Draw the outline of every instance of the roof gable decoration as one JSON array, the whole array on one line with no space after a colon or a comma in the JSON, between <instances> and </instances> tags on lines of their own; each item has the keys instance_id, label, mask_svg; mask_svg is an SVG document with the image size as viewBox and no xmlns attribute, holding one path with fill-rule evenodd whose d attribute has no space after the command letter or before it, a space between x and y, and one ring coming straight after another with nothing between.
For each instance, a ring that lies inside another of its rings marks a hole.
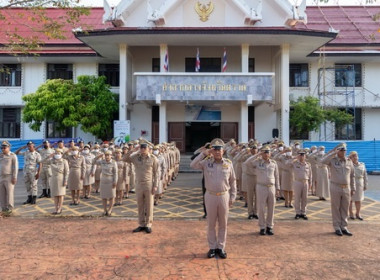
<instances>
[{"instance_id":1,"label":"roof gable decoration","mask_svg":"<svg viewBox=\"0 0 380 280\"><path fill-rule=\"evenodd\" d=\"M125 21L123 17L130 15L133 11L142 2L138 0L126 0L122 1L115 7L111 7L108 2L104 0L104 11L103 22L111 22L115 27L123 26ZM306 6L306 0L302 0L301 4L298 7L293 5L287 0L272 0L286 13L287 17L285 25L292 27L301 22L305 24L307 23ZM146 0L147 10L147 23L150 22L157 26L162 26L166 24L165 17L168 13L178 5L184 1L182 0L164 0L164 3L157 9L153 9L152 0ZM236 7L242 11L245 16L244 19L244 25L254 26L258 21L262 21L263 0L258 0L256 7L254 8L247 4L246 0L230 0ZM212 2L212 0L210 0L209 6Z\"/></svg>"}]
</instances>

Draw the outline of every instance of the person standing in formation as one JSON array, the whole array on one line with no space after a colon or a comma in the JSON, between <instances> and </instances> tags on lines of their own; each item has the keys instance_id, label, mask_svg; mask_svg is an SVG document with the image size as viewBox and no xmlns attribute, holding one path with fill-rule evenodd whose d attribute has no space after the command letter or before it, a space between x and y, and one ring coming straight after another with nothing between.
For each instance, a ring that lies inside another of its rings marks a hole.
<instances>
[{"instance_id":1,"label":"person standing in formation","mask_svg":"<svg viewBox=\"0 0 380 280\"><path fill-rule=\"evenodd\" d=\"M38 191L37 186L37 182L40 174L41 166L41 155L36 151L34 143L30 140L26 145L21 147L17 150L15 152L16 155L24 155L24 167L23 169L24 181L27 192L28 198L23 204L36 204L37 194ZM19 152L24 149L28 147L28 150L24 152Z\"/></svg>"},{"instance_id":2,"label":"person standing in formation","mask_svg":"<svg viewBox=\"0 0 380 280\"><path fill-rule=\"evenodd\" d=\"M335 230L335 234L339 236L345 235L350 236L354 235L347 229L348 222L347 221L349 209L350 197L354 195L356 189L355 182L355 170L351 159L346 157L346 144L341 144L336 148L331 150L321 161L321 163L328 165L330 168L331 175L330 182L331 210L332 214L333 226Z\"/></svg>"},{"instance_id":3,"label":"person standing in formation","mask_svg":"<svg viewBox=\"0 0 380 280\"><path fill-rule=\"evenodd\" d=\"M216 138L211 143L212 149L208 150L204 148L200 154L192 161L190 165L192 168L202 170L204 174L206 192L205 197L205 201L207 213L207 222L208 224L207 237L209 248L207 255L208 258L214 258L217 254L221 258L225 259L227 256L225 249L227 233L227 224L229 209L233 204L235 200L237 191L236 188L236 179L234 169L230 160L223 158L224 149L223 151L224 142L220 139ZM216 224L218 221L218 235L216 232Z\"/></svg>"},{"instance_id":4,"label":"person standing in formation","mask_svg":"<svg viewBox=\"0 0 380 280\"><path fill-rule=\"evenodd\" d=\"M126 154L124 160L133 164L135 168L136 192L139 220L139 226L132 232L139 232L144 231L147 233L152 233L154 195L157 190L158 182L158 161L156 157L150 153L150 149L147 142L143 140L140 140L140 149L136 148L132 150L132 149Z\"/></svg>"},{"instance_id":5,"label":"person standing in formation","mask_svg":"<svg viewBox=\"0 0 380 280\"><path fill-rule=\"evenodd\" d=\"M71 205L79 205L80 201L80 192L83 188L83 183L84 177L86 173L86 168L85 161L83 156L79 154L79 147L73 146L68 151L69 155L66 156L70 169L69 168L68 187L71 192L72 200Z\"/></svg>"},{"instance_id":6,"label":"person standing in formation","mask_svg":"<svg viewBox=\"0 0 380 280\"><path fill-rule=\"evenodd\" d=\"M94 161L95 157L94 154L90 153L90 146L86 144L83 147L81 154L83 156L86 168L85 177L84 175L83 184L83 198L85 199L89 199L91 195L91 188L92 186L95 182L95 177L90 175L95 172L96 166L95 162Z\"/></svg>"},{"instance_id":7,"label":"person standing in formation","mask_svg":"<svg viewBox=\"0 0 380 280\"><path fill-rule=\"evenodd\" d=\"M157 190L154 197L154 206L158 206L158 202L161 197L163 193L164 177L165 177L166 167L165 159L161 153L160 152L160 147L159 145L155 145L153 149L153 155L155 155L157 157L158 161L158 175L157 173L158 181L158 185Z\"/></svg>"},{"instance_id":8,"label":"person standing in formation","mask_svg":"<svg viewBox=\"0 0 380 280\"><path fill-rule=\"evenodd\" d=\"M129 169L129 164L124 161L122 157L122 150L116 147L115 152L115 161L117 165L118 169L118 178L116 188L116 198L114 206L121 206L123 202L124 194L125 189L127 184Z\"/></svg>"},{"instance_id":9,"label":"person standing in formation","mask_svg":"<svg viewBox=\"0 0 380 280\"><path fill-rule=\"evenodd\" d=\"M7 141L3 141L1 145L1 149L2 153L0 155L0 204L2 211L6 214L11 214L14 207L14 187L17 182L18 170L19 168L17 156L12 152L10 150L11 144Z\"/></svg>"},{"instance_id":10,"label":"person standing in formation","mask_svg":"<svg viewBox=\"0 0 380 280\"><path fill-rule=\"evenodd\" d=\"M66 187L68 183L69 171L69 166L67 160L62 158L64 152L60 149L58 147L53 155L52 153L49 157L48 163L51 168L52 175L50 184L51 188L51 194L54 198L55 210L52 214L62 214L62 209L64 198L66 194Z\"/></svg>"},{"instance_id":11,"label":"person standing in formation","mask_svg":"<svg viewBox=\"0 0 380 280\"><path fill-rule=\"evenodd\" d=\"M41 156L41 161L42 167L39 178L41 187L42 187L42 194L38 197L41 198L48 197L48 199L51 195L50 190L50 182L52 174L51 168L49 163L50 161L51 155L54 154L54 149L51 148L48 140L44 140L42 144L43 148L38 150Z\"/></svg>"},{"instance_id":12,"label":"person standing in formation","mask_svg":"<svg viewBox=\"0 0 380 280\"><path fill-rule=\"evenodd\" d=\"M251 156L243 162L242 168L243 172L242 177L242 183L243 187L247 192L247 201L248 219L252 220L253 219L258 219L257 210L256 184L257 180L256 175L254 172L247 172L247 168L248 169L252 170L250 166L251 162L253 161L259 156L257 148L257 144L252 144L250 147L250 154Z\"/></svg>"},{"instance_id":13,"label":"person standing in formation","mask_svg":"<svg viewBox=\"0 0 380 280\"><path fill-rule=\"evenodd\" d=\"M361 203L364 199L364 191L366 191L368 186L368 180L366 168L364 163L363 162L359 162L359 157L357 152L356 151L352 151L348 157L352 160L355 171L355 181L356 189L355 193L351 198L349 207L350 217L351 219L355 219L363 220L362 216L360 214L361 207ZM354 217L353 210L353 202L355 205L356 210L356 214Z\"/></svg>"}]
</instances>

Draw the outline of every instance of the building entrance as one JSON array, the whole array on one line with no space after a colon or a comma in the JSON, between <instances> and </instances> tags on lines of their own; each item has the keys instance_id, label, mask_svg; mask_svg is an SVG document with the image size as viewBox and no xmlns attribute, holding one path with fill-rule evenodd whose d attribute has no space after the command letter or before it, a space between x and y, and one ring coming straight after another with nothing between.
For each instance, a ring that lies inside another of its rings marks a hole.
<instances>
[{"instance_id":1,"label":"building entrance","mask_svg":"<svg viewBox=\"0 0 380 280\"><path fill-rule=\"evenodd\" d=\"M205 144L205 143L210 141L215 138L220 138L221 132L221 122L186 122L186 139L185 152L193 152L197 149Z\"/></svg>"}]
</instances>

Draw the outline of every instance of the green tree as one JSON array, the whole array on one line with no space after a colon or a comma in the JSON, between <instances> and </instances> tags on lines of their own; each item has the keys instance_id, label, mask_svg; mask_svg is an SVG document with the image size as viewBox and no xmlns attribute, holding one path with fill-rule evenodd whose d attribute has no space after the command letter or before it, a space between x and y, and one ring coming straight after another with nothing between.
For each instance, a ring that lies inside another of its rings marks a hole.
<instances>
[{"instance_id":1,"label":"green tree","mask_svg":"<svg viewBox=\"0 0 380 280\"><path fill-rule=\"evenodd\" d=\"M70 80L65 80L59 79L49 80L40 86L36 92L23 96L23 100L25 104L23 111L22 121L28 123L32 130L39 131L43 121L47 120L56 122L58 124L57 129L61 131L69 127L76 127L80 125L82 130L91 133L101 139L105 139L111 136L113 121L113 115L118 109L118 104L116 96L110 90L110 86L105 83L105 77L79 76L77 85Z\"/></svg>"},{"instance_id":2,"label":"green tree","mask_svg":"<svg viewBox=\"0 0 380 280\"><path fill-rule=\"evenodd\" d=\"M291 106L293 110L290 113L290 126L295 127L297 131L301 134L312 131L317 131L324 122L329 121L335 123L337 127L341 127L352 122L353 120L353 116L341 110L332 108L326 109L322 108L319 103L319 99L311 96L304 97L300 97L296 102L292 101Z\"/></svg>"},{"instance_id":3,"label":"green tree","mask_svg":"<svg viewBox=\"0 0 380 280\"><path fill-rule=\"evenodd\" d=\"M106 77L102 76L98 77L92 76L79 76L77 85L82 95L81 112L81 118L80 122L82 126L83 131L91 133L101 139L108 139L112 137L113 114L118 111L118 97L110 91L110 85L106 84Z\"/></svg>"},{"instance_id":4,"label":"green tree","mask_svg":"<svg viewBox=\"0 0 380 280\"><path fill-rule=\"evenodd\" d=\"M38 49L44 41L51 39L58 39L65 40L68 33L67 27L71 29L76 28L82 15L89 15L90 9L80 6L80 0L9 0L0 3L0 12L1 36L7 40L6 46L10 52L16 55L21 53L28 54L33 50ZM61 15L57 16L47 12L47 8L58 8L64 11ZM8 10L13 8L24 8L12 13Z\"/></svg>"}]
</instances>

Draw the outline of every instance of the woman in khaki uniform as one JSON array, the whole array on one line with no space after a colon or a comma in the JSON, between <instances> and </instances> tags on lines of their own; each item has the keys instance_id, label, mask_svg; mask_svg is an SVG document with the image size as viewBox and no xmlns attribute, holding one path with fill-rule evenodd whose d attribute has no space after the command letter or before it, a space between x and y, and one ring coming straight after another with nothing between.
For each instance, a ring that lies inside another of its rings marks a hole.
<instances>
[{"instance_id":1,"label":"woman in khaki uniform","mask_svg":"<svg viewBox=\"0 0 380 280\"><path fill-rule=\"evenodd\" d=\"M69 166L67 160L62 158L63 151L58 148L54 151L56 152L50 156L49 164L51 167L52 176L50 182L51 194L54 198L55 210L52 214L61 214L64 197L66 194L66 187L68 183L69 171Z\"/></svg>"},{"instance_id":2,"label":"woman in khaki uniform","mask_svg":"<svg viewBox=\"0 0 380 280\"><path fill-rule=\"evenodd\" d=\"M99 193L100 179L101 169L100 160L98 159L99 160L94 160L94 164L95 168L94 167L95 172L94 177L94 189L95 193ZM92 154L96 157L100 156L98 155L102 155L104 154L100 151L100 147L99 144L95 144L93 150L92 149Z\"/></svg>"},{"instance_id":3,"label":"woman in khaki uniform","mask_svg":"<svg viewBox=\"0 0 380 280\"><path fill-rule=\"evenodd\" d=\"M118 169L117 164L112 158L112 152L107 150L104 154L105 159L100 162L102 170L100 178L100 197L102 198L104 210L104 216L111 216L115 198L116 194L116 187L118 179ZM107 200L108 202L108 208L107 205ZM101 157L102 155L98 156Z\"/></svg>"},{"instance_id":4,"label":"woman in khaki uniform","mask_svg":"<svg viewBox=\"0 0 380 280\"><path fill-rule=\"evenodd\" d=\"M330 171L328 165L321 163L321 161L325 154L325 148L324 146L320 146L315 156L317 163L316 175L316 179L314 180L316 183L316 189L315 187L316 196L321 200L325 200L330 197L330 180L329 182L330 175Z\"/></svg>"},{"instance_id":5,"label":"woman in khaki uniform","mask_svg":"<svg viewBox=\"0 0 380 280\"><path fill-rule=\"evenodd\" d=\"M114 206L122 205L124 194L124 193L127 183L129 168L128 164L122 159L122 150L117 148L116 150L115 148L115 159L118 169L118 178L116 188L116 200Z\"/></svg>"},{"instance_id":6,"label":"woman in khaki uniform","mask_svg":"<svg viewBox=\"0 0 380 280\"><path fill-rule=\"evenodd\" d=\"M83 182L86 171L86 167L84 157L81 155L79 155L79 148L75 146L69 150L69 154L66 159L67 159L70 168L69 172L68 183L68 187L71 192L72 197L72 201L69 205L78 205L80 202L80 192L83 188Z\"/></svg>"},{"instance_id":7,"label":"woman in khaki uniform","mask_svg":"<svg viewBox=\"0 0 380 280\"><path fill-rule=\"evenodd\" d=\"M283 151L275 156L274 158L277 162L280 169L281 168L282 169L281 176L281 190L283 193L285 200L285 207L293 208L292 202L293 196L293 174L291 169L287 168L286 163L289 160L293 158L292 155L292 151L291 147L285 147Z\"/></svg>"},{"instance_id":8,"label":"woman in khaki uniform","mask_svg":"<svg viewBox=\"0 0 380 280\"><path fill-rule=\"evenodd\" d=\"M125 184L124 193L126 199L129 198L130 185L131 169L131 165L130 163L126 163L126 169L127 171ZM126 153L127 154L129 149L129 145L125 144L122 149L122 159Z\"/></svg>"},{"instance_id":9,"label":"woman in khaki uniform","mask_svg":"<svg viewBox=\"0 0 380 280\"><path fill-rule=\"evenodd\" d=\"M95 172L96 168L96 166L94 160L95 156L91 153L90 152L90 147L89 145L85 145L81 153L84 158L85 163L86 167L86 171L83 182L83 196L85 199L89 199L91 194L91 185L95 183L95 179L93 175L92 177L91 174Z\"/></svg>"},{"instance_id":10,"label":"woman in khaki uniform","mask_svg":"<svg viewBox=\"0 0 380 280\"><path fill-rule=\"evenodd\" d=\"M361 207L361 203L364 199L364 193L367 189L368 183L367 173L366 168L364 163L358 161L359 159L358 155L356 151L352 151L349 156L353 163L355 172L355 178L356 192L351 196L351 200L349 206L350 218L354 220L356 216L356 219L363 220L363 219L360 214ZM353 209L353 202L355 202L356 214L354 218Z\"/></svg>"}]
</instances>

